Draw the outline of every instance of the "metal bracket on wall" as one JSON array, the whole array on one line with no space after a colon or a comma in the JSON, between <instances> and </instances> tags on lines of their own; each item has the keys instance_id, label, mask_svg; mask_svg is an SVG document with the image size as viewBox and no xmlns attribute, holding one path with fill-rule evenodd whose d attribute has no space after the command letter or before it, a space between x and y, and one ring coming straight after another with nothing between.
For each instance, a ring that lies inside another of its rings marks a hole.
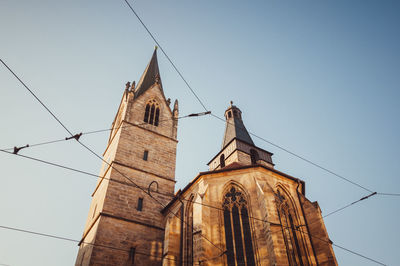
<instances>
[{"instance_id":1,"label":"metal bracket on wall","mask_svg":"<svg viewBox=\"0 0 400 266\"><path fill-rule=\"evenodd\" d=\"M151 195L151 192L150 194L152 184L155 183L156 184L156 188L155 192L158 192L158 188L159 186L157 181L153 181L149 184L148 189L148 194Z\"/></svg>"}]
</instances>

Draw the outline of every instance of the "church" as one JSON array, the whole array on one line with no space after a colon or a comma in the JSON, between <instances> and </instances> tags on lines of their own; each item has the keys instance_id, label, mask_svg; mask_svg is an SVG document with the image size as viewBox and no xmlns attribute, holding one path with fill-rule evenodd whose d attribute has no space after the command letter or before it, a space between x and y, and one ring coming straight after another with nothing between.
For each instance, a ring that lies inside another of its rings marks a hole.
<instances>
[{"instance_id":1,"label":"church","mask_svg":"<svg viewBox=\"0 0 400 266\"><path fill-rule=\"evenodd\" d=\"M91 204L76 260L76 266L97 265L235 265L337 265L332 245L325 227L318 203L309 201L305 195L305 182L275 169L271 153L255 145L244 124L241 110L231 102L225 112L226 126L221 148L208 164L208 171L200 173L182 189L175 192L175 172L179 108L177 99L172 105L170 99L165 97L157 60L156 48L138 83L127 83L117 113L113 122L97 184L93 191Z\"/></svg>"}]
</instances>

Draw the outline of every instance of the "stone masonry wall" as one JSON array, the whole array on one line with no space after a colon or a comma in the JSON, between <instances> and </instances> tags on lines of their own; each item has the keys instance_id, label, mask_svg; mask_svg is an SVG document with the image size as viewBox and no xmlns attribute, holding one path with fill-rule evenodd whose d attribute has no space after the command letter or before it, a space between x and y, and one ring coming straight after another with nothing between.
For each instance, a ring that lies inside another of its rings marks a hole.
<instances>
[{"instance_id":1,"label":"stone masonry wall","mask_svg":"<svg viewBox=\"0 0 400 266\"><path fill-rule=\"evenodd\" d=\"M134 258L135 265L162 265L162 250L164 235L165 218L160 212L173 197L175 181L176 145L176 122L170 109L158 84L155 84L135 100L132 92L124 95L116 119L114 127L120 127L112 132L103 158L108 162L103 164L100 176L105 175L105 178L100 178L92 196L93 197L79 253L75 265L132 265L131 249L136 251ZM144 124L143 120L146 102L152 98L158 102L160 109L159 126ZM138 210L138 204L140 197L143 201L142 210ZM151 197L146 193L151 183ZM148 151L147 161L144 157L144 151Z\"/></svg>"},{"instance_id":2,"label":"stone masonry wall","mask_svg":"<svg viewBox=\"0 0 400 266\"><path fill-rule=\"evenodd\" d=\"M195 263L200 262L200 265L226 265L226 257L223 253L226 249L223 213L222 209L223 195L231 184L240 188L246 195L248 202L250 220L255 256L258 265L289 265L285 241L277 207L277 194L278 188L283 189L290 199L296 218L296 225L300 226L306 223L306 214L308 222L309 216L316 218L316 213L311 213L310 206L305 206L305 212L303 213L297 192L302 190L302 183L298 183L296 179L287 177L278 173L255 165L255 168L234 169L216 173L211 172L201 176L179 196L183 202L195 195L195 201L193 210L194 236L194 245ZM315 241L305 232L296 233L302 246L302 259L305 265L317 265L311 240ZM181 254L177 254L178 250L175 245L180 238L180 232L177 228L178 218L175 223L168 223L169 236L173 230L174 243L169 239L163 244L167 245L164 249L169 255L173 249L174 258L180 258ZM315 251L321 265L338 265L330 264L334 258L334 253L326 254L332 248L326 243L320 243L321 247ZM324 229L315 227L315 232L310 233L318 235L327 233ZM170 210L177 210L181 203L178 199L170 208ZM173 263L164 261L163 265L173 265ZM324 261L321 257L330 258ZM324 224L321 218L320 223Z\"/></svg>"}]
</instances>

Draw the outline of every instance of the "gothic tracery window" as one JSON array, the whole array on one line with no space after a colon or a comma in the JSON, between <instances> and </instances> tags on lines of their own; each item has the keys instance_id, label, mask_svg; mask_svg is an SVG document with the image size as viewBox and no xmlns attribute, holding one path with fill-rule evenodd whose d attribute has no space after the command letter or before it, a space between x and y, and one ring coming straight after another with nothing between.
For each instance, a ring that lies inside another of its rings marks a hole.
<instances>
[{"instance_id":1,"label":"gothic tracery window","mask_svg":"<svg viewBox=\"0 0 400 266\"><path fill-rule=\"evenodd\" d=\"M243 265L255 265L255 259L248 211L248 204L243 193L236 187L232 186L224 196L223 205L223 209L225 236L227 255L227 262L228 266Z\"/></svg>"},{"instance_id":2,"label":"gothic tracery window","mask_svg":"<svg viewBox=\"0 0 400 266\"><path fill-rule=\"evenodd\" d=\"M148 101L145 108L144 119L143 121L152 125L157 126L158 126L159 123L160 109L159 105L156 100L152 99L153 100Z\"/></svg>"},{"instance_id":3,"label":"gothic tracery window","mask_svg":"<svg viewBox=\"0 0 400 266\"><path fill-rule=\"evenodd\" d=\"M278 190L277 198L278 212L280 220L282 227L283 235L287 253L289 265L298 266L308 265L307 261L302 258L305 250L303 245L301 232L298 230L299 226L297 225L295 217L296 217L292 207L287 198Z\"/></svg>"}]
</instances>

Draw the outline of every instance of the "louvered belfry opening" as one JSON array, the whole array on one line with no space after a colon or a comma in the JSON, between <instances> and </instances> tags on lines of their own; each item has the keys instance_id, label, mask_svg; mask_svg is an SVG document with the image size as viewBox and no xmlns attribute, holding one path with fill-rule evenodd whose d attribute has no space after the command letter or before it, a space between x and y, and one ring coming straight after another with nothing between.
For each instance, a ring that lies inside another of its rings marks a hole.
<instances>
[{"instance_id":1,"label":"louvered belfry opening","mask_svg":"<svg viewBox=\"0 0 400 266\"><path fill-rule=\"evenodd\" d=\"M227 262L228 266L245 265L255 265L255 258L249 218L248 205L247 201L243 192L233 185L224 196L223 209L225 236L227 255Z\"/></svg>"},{"instance_id":2,"label":"louvered belfry opening","mask_svg":"<svg viewBox=\"0 0 400 266\"><path fill-rule=\"evenodd\" d=\"M256 150L252 149L250 149L250 151L251 163L254 164L252 165L257 164L258 159L259 161L259 156Z\"/></svg>"},{"instance_id":3,"label":"louvered belfry opening","mask_svg":"<svg viewBox=\"0 0 400 266\"><path fill-rule=\"evenodd\" d=\"M146 123L148 123L155 126L158 126L159 123L160 109L159 105L156 100L152 99L153 100L148 101L145 108L144 119L142 120Z\"/></svg>"}]
</instances>

